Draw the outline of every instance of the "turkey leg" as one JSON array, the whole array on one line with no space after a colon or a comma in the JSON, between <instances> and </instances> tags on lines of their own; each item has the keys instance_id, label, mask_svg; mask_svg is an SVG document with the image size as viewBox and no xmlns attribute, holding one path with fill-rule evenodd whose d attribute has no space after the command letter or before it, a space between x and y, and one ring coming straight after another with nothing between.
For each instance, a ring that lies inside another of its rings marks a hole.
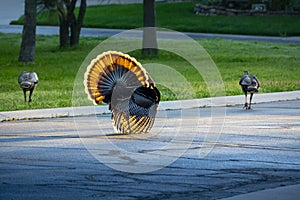
<instances>
[{"instance_id":1,"label":"turkey leg","mask_svg":"<svg viewBox=\"0 0 300 200\"><path fill-rule=\"evenodd\" d=\"M243 108L248 109L247 97L247 93L245 91L245 103Z\"/></svg>"},{"instance_id":2,"label":"turkey leg","mask_svg":"<svg viewBox=\"0 0 300 200\"><path fill-rule=\"evenodd\" d=\"M248 109L251 109L251 105L253 94L252 92L250 95L250 100Z\"/></svg>"},{"instance_id":3,"label":"turkey leg","mask_svg":"<svg viewBox=\"0 0 300 200\"><path fill-rule=\"evenodd\" d=\"M23 89L24 99L25 103L26 101L26 89Z\"/></svg>"},{"instance_id":4,"label":"turkey leg","mask_svg":"<svg viewBox=\"0 0 300 200\"><path fill-rule=\"evenodd\" d=\"M34 89L35 88L30 89L29 100L28 102L31 102L32 101L31 97Z\"/></svg>"}]
</instances>

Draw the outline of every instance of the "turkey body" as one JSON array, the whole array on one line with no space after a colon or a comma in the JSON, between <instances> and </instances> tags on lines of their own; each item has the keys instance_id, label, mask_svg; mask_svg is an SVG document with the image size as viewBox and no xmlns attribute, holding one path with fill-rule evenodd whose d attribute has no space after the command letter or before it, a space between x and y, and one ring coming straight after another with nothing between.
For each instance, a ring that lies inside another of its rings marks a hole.
<instances>
[{"instance_id":1,"label":"turkey body","mask_svg":"<svg viewBox=\"0 0 300 200\"><path fill-rule=\"evenodd\" d=\"M138 61L126 54L119 52L109 51L103 53L95 58L87 68L84 79L85 91L90 99L96 106L102 102L108 104L112 114L112 121L116 132L129 134L132 133L145 133L150 131L154 123L158 105L160 100L160 92L155 86L154 81Z\"/></svg>"},{"instance_id":2,"label":"turkey body","mask_svg":"<svg viewBox=\"0 0 300 200\"><path fill-rule=\"evenodd\" d=\"M38 82L38 77L36 73L34 72L28 72L24 71L19 75L18 80L18 82L21 88L23 89L25 103L26 101L26 92L28 91L30 92L29 97L29 101L27 102L31 102L32 100L32 94Z\"/></svg>"},{"instance_id":3,"label":"turkey body","mask_svg":"<svg viewBox=\"0 0 300 200\"><path fill-rule=\"evenodd\" d=\"M239 84L241 87L245 95L245 103L244 108L249 109L251 109L251 104L254 92L255 93L257 93L260 87L260 83L256 76L248 75L248 71L245 70L244 72L244 76L240 78ZM247 99L247 94L250 93L250 98L249 105Z\"/></svg>"}]
</instances>

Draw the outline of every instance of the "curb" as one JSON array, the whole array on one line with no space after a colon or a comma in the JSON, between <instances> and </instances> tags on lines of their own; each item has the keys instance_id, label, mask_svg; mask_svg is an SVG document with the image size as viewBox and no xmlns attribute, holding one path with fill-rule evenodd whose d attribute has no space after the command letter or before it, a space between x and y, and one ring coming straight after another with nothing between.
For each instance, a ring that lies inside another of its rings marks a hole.
<instances>
[{"instance_id":1,"label":"curb","mask_svg":"<svg viewBox=\"0 0 300 200\"><path fill-rule=\"evenodd\" d=\"M110 113L107 105L102 105L98 106L86 106L76 107L54 108L40 109L28 110L8 111L0 112L0 122L6 121L17 120L39 119L46 118L71 117L82 116L107 114ZM244 95L236 95L238 96L233 96L217 97L186 100L166 101L160 102L158 109L161 110L173 110L194 108L211 107L221 107L243 105L244 101ZM281 101L294 100L300 100L300 90L297 91L283 92L269 93L259 94L255 94L253 98L253 104L260 103Z\"/></svg>"}]
</instances>

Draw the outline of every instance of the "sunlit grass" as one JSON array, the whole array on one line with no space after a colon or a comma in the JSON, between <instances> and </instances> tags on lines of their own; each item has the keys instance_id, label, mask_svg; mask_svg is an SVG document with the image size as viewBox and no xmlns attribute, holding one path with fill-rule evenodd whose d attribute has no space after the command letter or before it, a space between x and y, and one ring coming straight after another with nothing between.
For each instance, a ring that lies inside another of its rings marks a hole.
<instances>
[{"instance_id":1,"label":"sunlit grass","mask_svg":"<svg viewBox=\"0 0 300 200\"><path fill-rule=\"evenodd\" d=\"M218 16L204 16L194 15L193 10L196 2L181 2L179 3L156 3L156 27L166 28L179 31L210 33L224 33L237 34L260 35L285 36L300 36L300 16ZM128 29L139 28L143 26L143 8L142 4L130 4L126 5L111 5L91 6L87 8L84 20L83 26L86 27L111 28L119 28ZM41 13L38 17L37 22L40 25L59 25L58 14L54 11ZM23 16L20 19L13 22L15 24L23 24Z\"/></svg>"},{"instance_id":2,"label":"sunlit grass","mask_svg":"<svg viewBox=\"0 0 300 200\"><path fill-rule=\"evenodd\" d=\"M36 55L36 61L28 64L18 63L18 56L21 39L21 34L0 34L0 71L0 111L60 107L65 107L72 106L72 96L74 83L78 69L85 58L93 48L97 46L102 40L98 38L81 38L80 46L74 48L60 49L57 36L37 36ZM260 93L300 90L300 72L299 68L300 62L300 45L253 42L246 42L217 39L210 40L199 40L199 42L208 52L212 58L221 74L227 95L237 95L242 94L238 81L243 74L243 70L248 69L250 73L256 75L261 82L261 88ZM139 50L131 54L143 64L148 63L157 63L164 64L173 68L188 80L192 88L195 98L201 98L210 96L207 86L200 75L191 67L187 61L173 54L161 50L158 57L149 59L142 56ZM40 80L33 94L33 101L29 104L24 102L23 93L17 82L17 78L21 71L37 71ZM162 94L162 100L173 100L179 98L188 98L192 95L178 97L170 89L158 84L158 87ZM183 94L191 89L189 88L183 88ZM180 85L180 82L173 80L174 84Z\"/></svg>"}]
</instances>

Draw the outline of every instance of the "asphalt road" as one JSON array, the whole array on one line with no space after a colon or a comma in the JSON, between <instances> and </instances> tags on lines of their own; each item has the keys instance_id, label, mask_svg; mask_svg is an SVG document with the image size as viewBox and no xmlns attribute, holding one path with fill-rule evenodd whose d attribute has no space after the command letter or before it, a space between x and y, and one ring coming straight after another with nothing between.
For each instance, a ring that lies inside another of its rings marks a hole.
<instances>
[{"instance_id":1,"label":"asphalt road","mask_svg":"<svg viewBox=\"0 0 300 200\"><path fill-rule=\"evenodd\" d=\"M91 116L13 121L0 122L0 199L156 199L219 199L264 189L296 184L300 184L300 100L254 104L253 110L247 111L238 106L226 107L226 113L218 112L212 116L214 109L208 108L199 108L161 111L158 115L155 126L152 133L145 135L114 135L109 114ZM131 169L140 173L130 173ZM173 159L168 165L164 163Z\"/></svg>"},{"instance_id":2,"label":"asphalt road","mask_svg":"<svg viewBox=\"0 0 300 200\"><path fill-rule=\"evenodd\" d=\"M261 36L239 35L225 34L193 33L187 32L181 33L193 39L205 39L220 38L228 40L252 41L265 42L285 43L296 44L300 44L300 37L283 37ZM81 32L81 36L88 37L105 37L118 36L118 34L124 37L124 32L129 30L117 29L112 29L90 28L82 28ZM46 35L59 35L59 28L54 26L37 26L37 34ZM22 33L22 26L18 25L0 25L0 33ZM178 34L174 34L175 32L171 33L163 31L158 34L158 39L178 39ZM134 36L137 34L142 35L141 31L131 30L130 34Z\"/></svg>"}]
</instances>

